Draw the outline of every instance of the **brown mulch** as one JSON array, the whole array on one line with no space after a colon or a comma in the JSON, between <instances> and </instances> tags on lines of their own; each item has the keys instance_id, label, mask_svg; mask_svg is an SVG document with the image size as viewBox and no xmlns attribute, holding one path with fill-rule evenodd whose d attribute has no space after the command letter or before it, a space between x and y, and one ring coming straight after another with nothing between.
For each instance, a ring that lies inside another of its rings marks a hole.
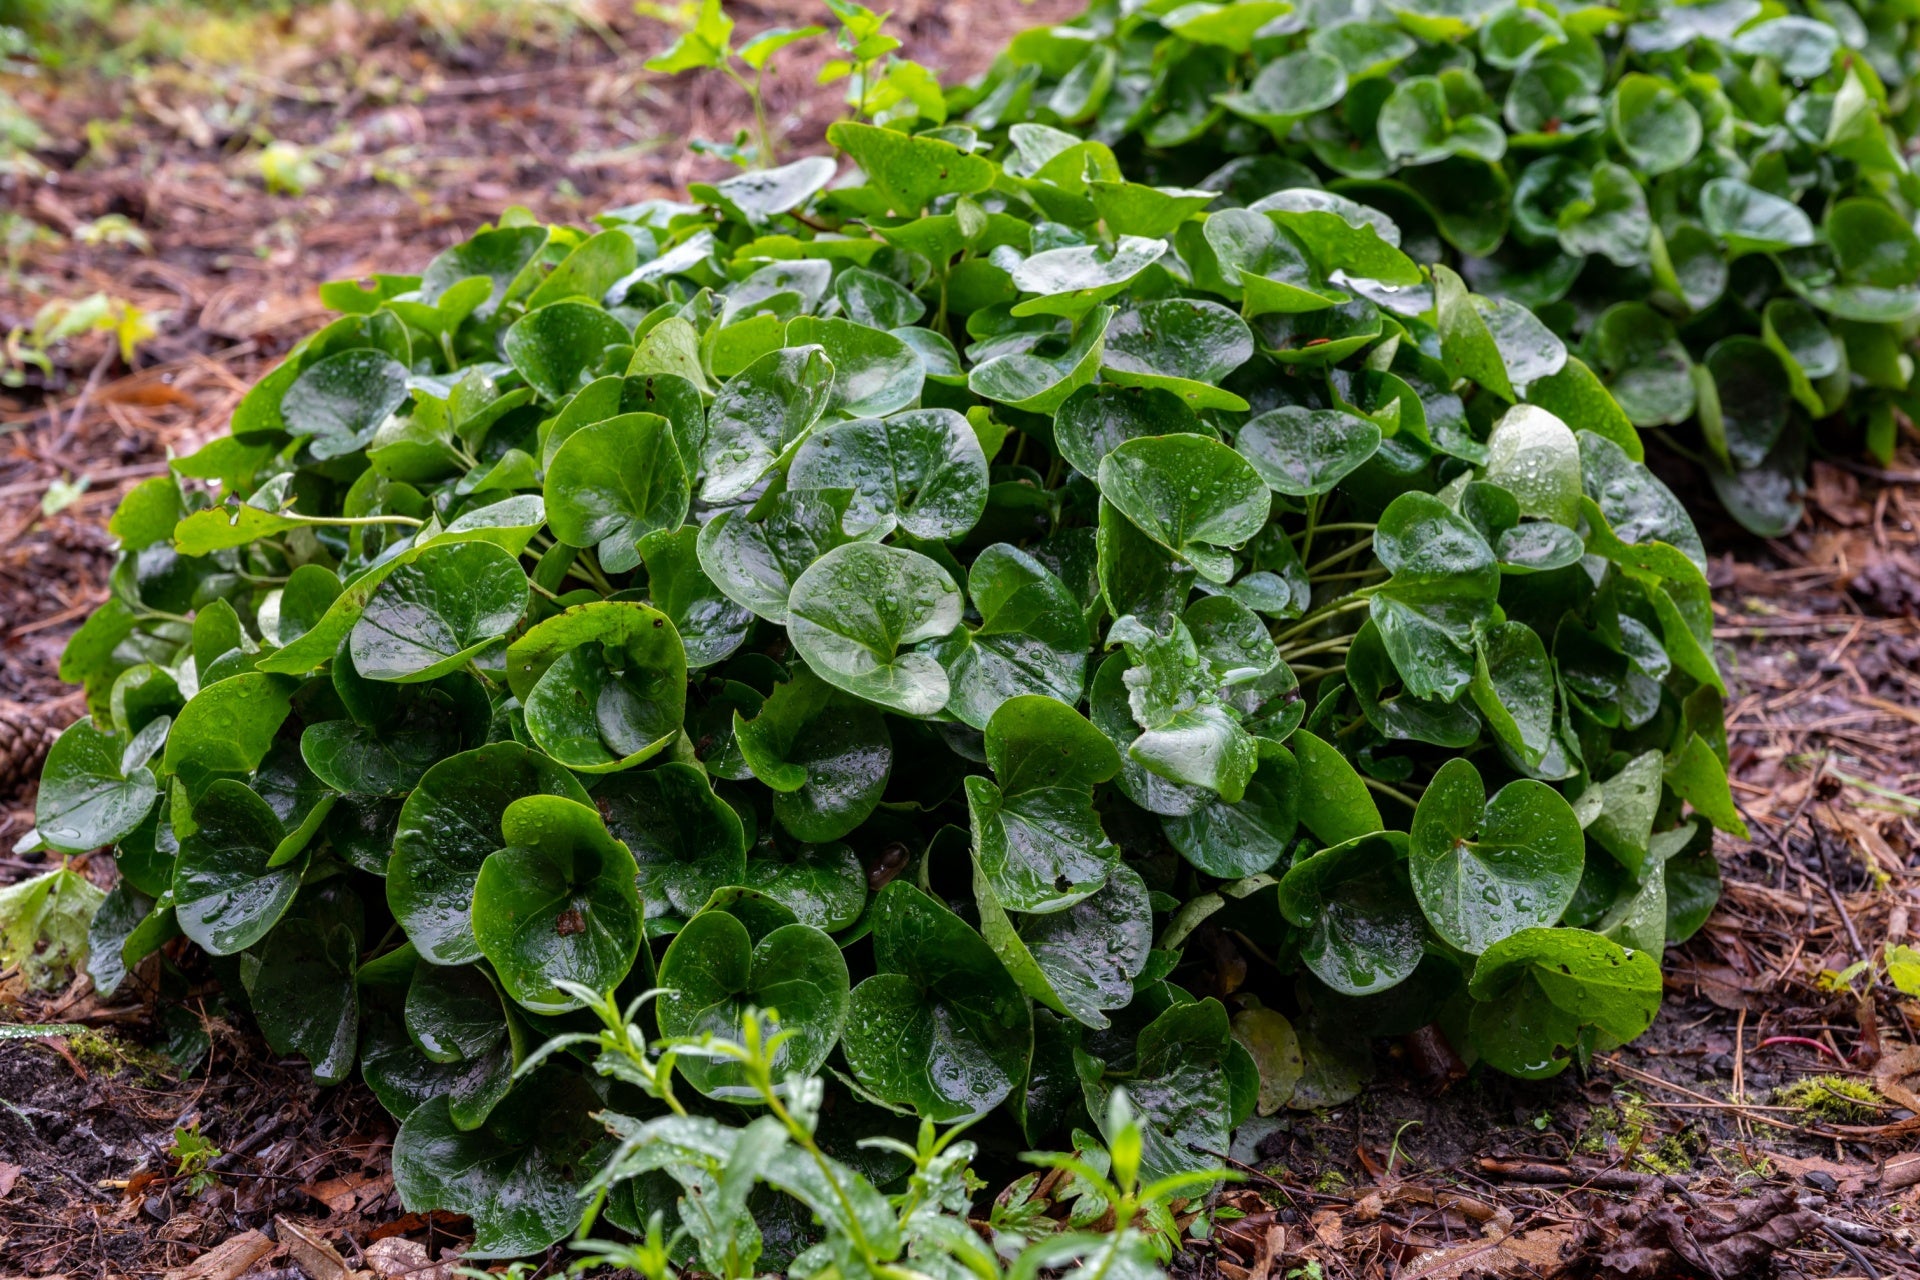
<instances>
[{"instance_id":1,"label":"brown mulch","mask_svg":"<svg viewBox=\"0 0 1920 1280\"><path fill-rule=\"evenodd\" d=\"M1890 472L1819 463L1803 528L1773 544L1714 527L1717 638L1734 693L1728 708L1736 790L1755 839L1720 844L1727 894L1702 933L1668 957L1668 1003L1647 1037L1550 1082L1453 1075L1446 1055L1416 1036L1379 1054L1379 1079L1352 1105L1284 1118L1237 1155L1250 1172L1212 1228L1176 1260L1180 1273L1237 1280L1516 1276L1920 1276L1920 1058L1920 1008L1885 987L1831 976L1911 935L1920 882L1920 462L1912 443ZM332 6L297 16L244 68L164 65L114 84L77 74L8 85L50 134L45 178L0 180L8 207L62 235L30 249L0 297L0 330L28 323L42 300L103 290L166 316L129 370L102 334L60 349L54 376L0 395L0 763L27 755L77 710L54 673L63 640L104 595L113 552L104 524L121 492L221 429L243 390L320 319L315 283L378 270L412 270L510 203L568 222L724 171L683 144L728 135L744 109L731 85L711 79L665 81L639 68L665 32L608 3L624 54L594 36L480 32L453 46L429 30ZM384 1277L428 1264L460 1240L461 1222L404 1214L385 1162L392 1126L360 1085L316 1090L299 1063L275 1063L245 1021L223 1017L210 972L180 1006L131 987L109 1004L79 983L55 997L23 995L0 974L0 1014L92 1027L69 1040L0 1044L0 1275L310 1275L343 1264ZM977 70L1012 28L1065 12L1065 0L956 6L912 0L893 19L911 54L955 76ZM813 148L836 107L802 58L774 87L775 122L795 155ZM1875 1082L1884 1102L1838 1121L1776 1102L1773 1090L1814 1075ZM316 148L326 179L303 197L266 195L253 166L266 135ZM45 865L4 851L31 822L31 788L0 775L0 884ZM189 1120L222 1150L211 1187L193 1195L166 1149ZM81 246L66 233L113 212L139 225L152 249ZM148 1048L199 1031L212 1058L187 1078ZM795 5L729 6L745 27L813 19ZM85 493L50 518L39 504L53 481L87 481ZM87 859L82 868L105 884L111 861Z\"/></svg>"}]
</instances>

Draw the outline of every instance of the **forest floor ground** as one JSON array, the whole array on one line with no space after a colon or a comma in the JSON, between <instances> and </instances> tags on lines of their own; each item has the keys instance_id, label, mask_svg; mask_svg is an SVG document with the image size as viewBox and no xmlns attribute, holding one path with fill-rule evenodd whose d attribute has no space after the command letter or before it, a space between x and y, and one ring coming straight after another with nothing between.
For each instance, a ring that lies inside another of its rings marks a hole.
<instances>
[{"instance_id":1,"label":"forest floor ground","mask_svg":"<svg viewBox=\"0 0 1920 1280\"><path fill-rule=\"evenodd\" d=\"M1383 1053L1379 1076L1352 1105L1270 1121L1236 1148L1254 1174L1226 1199L1241 1213L1181 1257L1181 1272L1230 1280L1439 1280L1470 1275L1920 1277L1920 1006L1865 978L1835 983L1833 975L1910 937L1920 909L1920 451L1911 430L1891 471L1816 463L1805 522L1789 538L1765 544L1708 517L1719 651L1729 676L1734 788L1755 838L1720 843L1727 892L1707 926L1668 958L1668 998L1655 1028L1633 1045L1548 1082L1444 1078L1414 1038ZM734 87L714 77L666 81L641 69L667 30L607 4L604 23L564 19L591 6L461 8L418 0L379 11L335 2L279 18L150 24L131 33L147 55L101 54L60 71L5 76L20 110L0 131L21 138L23 115L42 136L5 168L0 332L31 325L42 303L103 293L134 305L152 326L129 369L105 332L56 347L51 372L0 394L0 851L32 824L31 757L79 709L54 673L63 640L105 596L113 545L104 525L122 491L220 430L243 390L321 318L317 282L418 266L511 203L575 223L602 207L676 192L723 167L686 149L688 138L726 138L746 114ZM0 974L0 1019L73 1022L90 1029L67 1039L0 1043L0 1275L388 1278L444 1279L464 1222L403 1212L387 1165L392 1125L361 1086L315 1089L300 1064L275 1062L250 1026L128 995L102 1002L83 980L49 997ZM1065 16L1064 0L904 1L893 18L908 53L954 79L972 74L1018 26ZM803 59L773 83L775 122L793 154L815 146L838 106ZM314 167L303 195L267 193L259 157L273 139ZM197 1193L173 1152L184 1128L220 1149ZM813 19L782 3L730 5L745 27ZM0 885L45 869L34 857L0 853ZM208 1056L187 1074L164 1051L203 1044ZM110 858L80 861L105 884Z\"/></svg>"}]
</instances>

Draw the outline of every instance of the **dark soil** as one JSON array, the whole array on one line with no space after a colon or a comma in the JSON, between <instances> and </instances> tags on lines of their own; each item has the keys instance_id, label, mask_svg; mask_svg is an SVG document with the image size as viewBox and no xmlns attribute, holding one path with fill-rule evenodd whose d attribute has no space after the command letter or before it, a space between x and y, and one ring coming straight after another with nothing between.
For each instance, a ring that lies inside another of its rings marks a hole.
<instances>
[{"instance_id":1,"label":"dark soil","mask_svg":"<svg viewBox=\"0 0 1920 1280\"><path fill-rule=\"evenodd\" d=\"M1920 1276L1920 1120L1920 1007L1862 979L1837 989L1825 976L1910 938L1920 870L1920 466L1911 453L1885 474L1820 464L1802 529L1772 545L1710 526L1722 660L1735 692L1728 706L1736 788L1755 841L1721 843L1727 895L1701 934L1668 956L1669 999L1653 1029L1634 1045L1545 1083L1455 1072L1444 1048L1418 1036L1376 1047L1377 1079L1352 1105L1271 1119L1235 1145L1250 1180L1224 1198L1229 1214L1177 1261L1181 1273L1243 1279L1471 1276ZM7 85L48 133L44 179L0 178L8 207L58 234L29 248L0 300L0 330L28 324L43 301L104 290L165 316L128 369L103 334L56 348L54 373L0 396L0 725L63 724L78 712L53 673L63 640L103 596L113 547L103 525L123 490L222 428L241 391L322 317L312 289L326 279L418 266L510 203L577 223L602 206L668 194L723 167L686 149L689 137L726 138L745 116L735 89L716 79L665 81L639 68L666 35L619 3L600 6L627 50L617 55L592 32L479 28L453 40L421 23L376 21L336 4L267 27L245 66L167 64L111 81L85 70ZM0 974L0 1018L76 1022L95 1029L63 1040L0 1042L0 1275L145 1276L180 1269L251 1229L282 1237L278 1218L327 1238L349 1265L387 1274L365 1251L380 1237L410 1237L431 1257L459 1241L460 1223L404 1214L384 1162L392 1127L362 1086L315 1089L300 1063L274 1063L245 1019L218 1017L217 989L202 973L185 1007L128 992L104 1004L82 982L54 996L25 994ZM955 78L977 70L1015 27L1060 16L1069 0L946 5L910 0L893 20L910 53ZM793 155L813 149L837 105L811 81L818 50L775 82L776 124ZM267 136L310 146L326 176L304 196L266 195L254 164ZM188 1125L221 1150L210 1188L194 1196L168 1148ZM10 783L0 734L0 851L31 823L31 788ZM141 229L152 249L79 244L74 230L116 212ZM155 1050L183 1032L207 1034L212 1057L187 1078ZM794 5L729 6L744 27L813 20ZM51 482L88 479L86 493L51 517L39 505ZM0 852L0 884L43 869L41 862ZM1811 1077L1814 1110L1776 1100L1774 1090ZM1875 1084L1863 1109L1827 1100L1846 1081ZM277 1239L253 1269L299 1274ZM109 860L80 862L105 884Z\"/></svg>"}]
</instances>

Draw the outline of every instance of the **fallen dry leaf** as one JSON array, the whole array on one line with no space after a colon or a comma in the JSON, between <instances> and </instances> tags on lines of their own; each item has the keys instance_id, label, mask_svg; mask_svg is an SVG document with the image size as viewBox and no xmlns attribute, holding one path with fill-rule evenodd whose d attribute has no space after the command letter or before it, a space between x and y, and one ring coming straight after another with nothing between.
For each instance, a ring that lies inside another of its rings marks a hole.
<instances>
[{"instance_id":1,"label":"fallen dry leaf","mask_svg":"<svg viewBox=\"0 0 1920 1280\"><path fill-rule=\"evenodd\" d=\"M431 1262L424 1246L414 1240L395 1236L374 1241L365 1251L366 1261L379 1280L450 1280L453 1271L450 1262Z\"/></svg>"},{"instance_id":2,"label":"fallen dry leaf","mask_svg":"<svg viewBox=\"0 0 1920 1280\"><path fill-rule=\"evenodd\" d=\"M166 1272L164 1280L236 1280L260 1261L275 1253L281 1247L257 1230L249 1230L214 1247L187 1267Z\"/></svg>"},{"instance_id":3,"label":"fallen dry leaf","mask_svg":"<svg viewBox=\"0 0 1920 1280\"><path fill-rule=\"evenodd\" d=\"M347 1216L357 1211L361 1205L369 1203L392 1190L391 1174L358 1171L339 1177L331 1178L304 1185L300 1189L327 1208L334 1216Z\"/></svg>"},{"instance_id":4,"label":"fallen dry leaf","mask_svg":"<svg viewBox=\"0 0 1920 1280\"><path fill-rule=\"evenodd\" d=\"M1466 1277L1491 1276L1553 1277L1562 1273L1562 1253L1575 1237L1570 1227L1557 1225L1517 1235L1440 1248L1418 1255L1400 1275L1400 1280L1462 1280Z\"/></svg>"},{"instance_id":5,"label":"fallen dry leaf","mask_svg":"<svg viewBox=\"0 0 1920 1280\"><path fill-rule=\"evenodd\" d=\"M1910 1111L1920 1113L1920 1091L1916 1091L1920 1075L1920 1048L1910 1046L1885 1056L1876 1064L1873 1075L1873 1083L1876 1089L1893 1102Z\"/></svg>"},{"instance_id":6,"label":"fallen dry leaf","mask_svg":"<svg viewBox=\"0 0 1920 1280\"><path fill-rule=\"evenodd\" d=\"M324 1238L280 1215L275 1220L276 1229L291 1258L311 1280L352 1280L357 1274Z\"/></svg>"},{"instance_id":7,"label":"fallen dry leaf","mask_svg":"<svg viewBox=\"0 0 1920 1280\"><path fill-rule=\"evenodd\" d=\"M1666 1203L1647 1200L1631 1202L1586 1223L1586 1243L1596 1248L1601 1274L1632 1280L1668 1280L1672 1277L1696 1273L1723 1280L1762 1274L1769 1258L1817 1227L1820 1218L1814 1211L1799 1208L1794 1190L1779 1187L1740 1205L1731 1221L1700 1211L1681 1211Z\"/></svg>"},{"instance_id":8,"label":"fallen dry leaf","mask_svg":"<svg viewBox=\"0 0 1920 1280\"><path fill-rule=\"evenodd\" d=\"M22 1171L21 1166L0 1162L0 1200L4 1200L10 1193Z\"/></svg>"}]
</instances>

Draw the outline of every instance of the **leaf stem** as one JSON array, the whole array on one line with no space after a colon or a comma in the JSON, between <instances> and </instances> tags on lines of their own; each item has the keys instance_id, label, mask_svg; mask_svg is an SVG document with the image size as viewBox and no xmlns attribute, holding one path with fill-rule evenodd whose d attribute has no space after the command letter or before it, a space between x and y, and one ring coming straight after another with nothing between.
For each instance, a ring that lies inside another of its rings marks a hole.
<instances>
[{"instance_id":1,"label":"leaf stem","mask_svg":"<svg viewBox=\"0 0 1920 1280\"><path fill-rule=\"evenodd\" d=\"M1344 652L1351 647L1353 637L1349 634L1338 637L1295 648L1281 650L1282 660L1290 660L1295 657L1302 657L1320 653Z\"/></svg>"},{"instance_id":2,"label":"leaf stem","mask_svg":"<svg viewBox=\"0 0 1920 1280\"><path fill-rule=\"evenodd\" d=\"M1418 801L1404 792L1384 782L1356 771L1361 780L1368 788L1397 800L1410 809L1418 809Z\"/></svg>"},{"instance_id":3,"label":"leaf stem","mask_svg":"<svg viewBox=\"0 0 1920 1280\"><path fill-rule=\"evenodd\" d=\"M605 596L611 596L616 591L598 564L597 558L592 551L583 549L580 554L569 567L569 575L580 577Z\"/></svg>"},{"instance_id":4,"label":"leaf stem","mask_svg":"<svg viewBox=\"0 0 1920 1280\"><path fill-rule=\"evenodd\" d=\"M1292 627L1273 636L1275 642L1282 645L1294 637L1305 633L1340 614L1368 606L1370 602L1366 597L1350 594L1337 601L1310 612Z\"/></svg>"},{"instance_id":5,"label":"leaf stem","mask_svg":"<svg viewBox=\"0 0 1920 1280\"><path fill-rule=\"evenodd\" d=\"M415 528L423 527L426 522L420 519L396 514L356 517L319 517L284 511L273 513L281 518L294 520L306 524L352 527L356 526L399 525Z\"/></svg>"},{"instance_id":6,"label":"leaf stem","mask_svg":"<svg viewBox=\"0 0 1920 1280\"><path fill-rule=\"evenodd\" d=\"M1341 561L1368 549L1373 544L1373 534L1369 534L1349 546L1326 557L1317 563L1306 567L1305 571L1310 580L1323 570Z\"/></svg>"},{"instance_id":7,"label":"leaf stem","mask_svg":"<svg viewBox=\"0 0 1920 1280\"><path fill-rule=\"evenodd\" d=\"M1364 532L1371 534L1376 530L1377 525L1367 522L1337 522L1314 526L1317 533L1349 532Z\"/></svg>"}]
</instances>

